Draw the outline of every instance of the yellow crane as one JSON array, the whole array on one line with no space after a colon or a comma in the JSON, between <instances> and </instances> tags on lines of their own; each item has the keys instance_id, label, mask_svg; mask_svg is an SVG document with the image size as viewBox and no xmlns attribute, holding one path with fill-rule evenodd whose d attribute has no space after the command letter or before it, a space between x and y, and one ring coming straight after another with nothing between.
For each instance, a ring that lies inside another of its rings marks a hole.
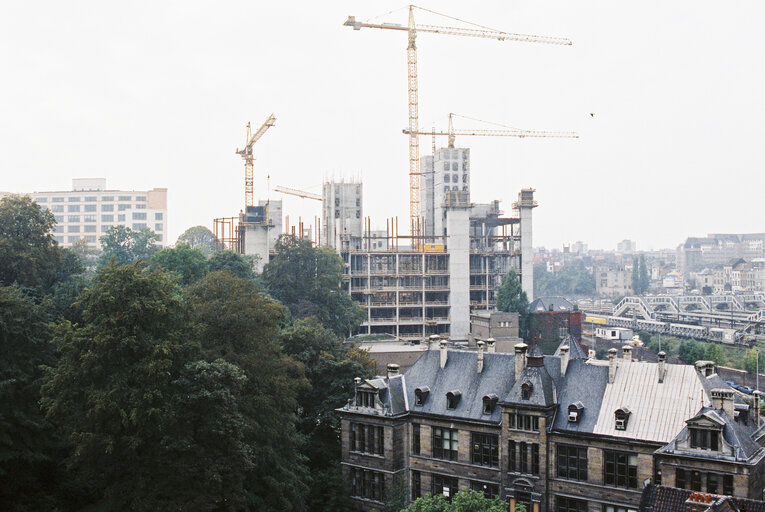
<instances>
[{"instance_id":1,"label":"yellow crane","mask_svg":"<svg viewBox=\"0 0 765 512\"><path fill-rule=\"evenodd\" d=\"M420 203L419 140L418 87L416 37L418 32L495 39L499 41L516 41L534 43L562 45L572 45L571 40L564 38L560 38L512 33L497 30L463 20L427 9L410 5L408 22L407 26L391 23L383 23L379 24L357 21L354 16L349 16L344 25L349 26L356 30L363 28L387 29L407 32L408 36L407 54L408 74L408 99L409 121L408 125L409 143L410 208L410 228L412 236L419 235L417 228L420 224ZM453 20L470 25L474 28L428 25L416 25L414 18L414 9L446 17Z\"/></svg>"},{"instance_id":2,"label":"yellow crane","mask_svg":"<svg viewBox=\"0 0 765 512\"><path fill-rule=\"evenodd\" d=\"M240 155L245 162L245 206L254 206L254 186L253 163L254 162L253 147L254 143L260 139L270 127L274 126L276 119L275 115L272 113L258 130L253 134L251 131L251 125L248 121L247 128L246 143L243 149L236 148L236 154Z\"/></svg>"},{"instance_id":3,"label":"yellow crane","mask_svg":"<svg viewBox=\"0 0 765 512\"><path fill-rule=\"evenodd\" d=\"M574 132L546 131L539 131L516 128L456 114L450 112L447 131L439 130L434 129L430 131L418 131L416 135L444 136L448 136L448 148L454 148L456 135L465 136L503 136L523 138L578 138L578 134ZM454 129L453 121L453 117L457 117L494 125L503 128L502 130L494 129ZM403 133L411 135L409 128L404 128ZM435 141L433 153L435 156Z\"/></svg>"},{"instance_id":4,"label":"yellow crane","mask_svg":"<svg viewBox=\"0 0 765 512\"><path fill-rule=\"evenodd\" d=\"M322 201L323 199L322 195L309 192L284 186L276 185L273 189L274 192L276 192L296 196L301 198Z\"/></svg>"}]
</instances>

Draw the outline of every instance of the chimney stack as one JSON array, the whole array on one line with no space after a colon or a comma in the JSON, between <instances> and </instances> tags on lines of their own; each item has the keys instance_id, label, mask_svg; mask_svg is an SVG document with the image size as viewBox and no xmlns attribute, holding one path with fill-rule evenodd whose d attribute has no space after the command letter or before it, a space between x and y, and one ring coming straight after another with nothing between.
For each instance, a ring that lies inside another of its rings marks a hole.
<instances>
[{"instance_id":1,"label":"chimney stack","mask_svg":"<svg viewBox=\"0 0 765 512\"><path fill-rule=\"evenodd\" d=\"M561 373L563 375L565 375L569 361L570 353L570 348L568 344L560 346Z\"/></svg>"},{"instance_id":2,"label":"chimney stack","mask_svg":"<svg viewBox=\"0 0 765 512\"><path fill-rule=\"evenodd\" d=\"M395 376L399 375L399 370L400 366L397 364L393 363L389 363L388 365L387 363L387 373L388 379L389 379Z\"/></svg>"},{"instance_id":3,"label":"chimney stack","mask_svg":"<svg viewBox=\"0 0 765 512\"><path fill-rule=\"evenodd\" d=\"M663 383L665 377L666 371L666 352L662 351L658 353L658 382Z\"/></svg>"},{"instance_id":4,"label":"chimney stack","mask_svg":"<svg viewBox=\"0 0 765 512\"><path fill-rule=\"evenodd\" d=\"M445 368L447 361L448 354L447 353L447 340L443 339L440 342L440 368Z\"/></svg>"},{"instance_id":5,"label":"chimney stack","mask_svg":"<svg viewBox=\"0 0 765 512\"><path fill-rule=\"evenodd\" d=\"M754 397L753 402L754 414L755 424L758 428L760 425L760 410L761 398L762 392L758 389L753 392Z\"/></svg>"},{"instance_id":6,"label":"chimney stack","mask_svg":"<svg viewBox=\"0 0 765 512\"><path fill-rule=\"evenodd\" d=\"M615 348L611 348L608 352L609 365L608 382L613 383L614 382L617 366L616 359L617 351Z\"/></svg>"},{"instance_id":7,"label":"chimney stack","mask_svg":"<svg viewBox=\"0 0 765 512\"><path fill-rule=\"evenodd\" d=\"M732 420L734 417L734 395L733 390L721 388L716 388L711 390L712 405L716 409L722 409Z\"/></svg>"},{"instance_id":8,"label":"chimney stack","mask_svg":"<svg viewBox=\"0 0 765 512\"><path fill-rule=\"evenodd\" d=\"M632 352L633 348L631 345L627 344L625 345L624 345L622 349L623 353L623 359L625 363L629 363L632 362Z\"/></svg>"},{"instance_id":9,"label":"chimney stack","mask_svg":"<svg viewBox=\"0 0 765 512\"><path fill-rule=\"evenodd\" d=\"M488 338L487 341L487 353L495 353L495 344L496 342L494 338Z\"/></svg>"},{"instance_id":10,"label":"chimney stack","mask_svg":"<svg viewBox=\"0 0 765 512\"><path fill-rule=\"evenodd\" d=\"M479 340L477 343L477 372L482 373L484 362L484 342Z\"/></svg>"},{"instance_id":11,"label":"chimney stack","mask_svg":"<svg viewBox=\"0 0 765 512\"><path fill-rule=\"evenodd\" d=\"M515 345L515 379L518 379L526 366L526 353L528 345L522 342Z\"/></svg>"}]
</instances>

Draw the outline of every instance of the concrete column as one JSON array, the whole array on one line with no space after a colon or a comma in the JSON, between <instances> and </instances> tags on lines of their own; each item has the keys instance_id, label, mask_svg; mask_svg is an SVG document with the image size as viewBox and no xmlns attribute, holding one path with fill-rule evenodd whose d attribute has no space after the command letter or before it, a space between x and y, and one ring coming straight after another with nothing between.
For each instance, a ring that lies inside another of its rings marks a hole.
<instances>
[{"instance_id":1,"label":"concrete column","mask_svg":"<svg viewBox=\"0 0 765 512\"><path fill-rule=\"evenodd\" d=\"M269 228L265 225L253 223L247 223L242 225L244 226L244 251L245 255L253 255L258 257L255 266L255 271L259 273L262 272L263 266L269 262L270 255L269 250Z\"/></svg>"},{"instance_id":2,"label":"concrete column","mask_svg":"<svg viewBox=\"0 0 765 512\"><path fill-rule=\"evenodd\" d=\"M450 208L447 212L447 223L449 264L450 290L449 298L450 312L450 331L452 339L461 340L467 339L470 331L470 275L469 256L470 250L469 243L469 206Z\"/></svg>"},{"instance_id":3,"label":"concrete column","mask_svg":"<svg viewBox=\"0 0 765 512\"><path fill-rule=\"evenodd\" d=\"M532 229L532 209L536 207L537 203L533 200L534 189L522 189L519 193L518 200L513 206L519 211L521 235L521 281L522 289L527 295L529 302L533 301L533 252Z\"/></svg>"}]
</instances>

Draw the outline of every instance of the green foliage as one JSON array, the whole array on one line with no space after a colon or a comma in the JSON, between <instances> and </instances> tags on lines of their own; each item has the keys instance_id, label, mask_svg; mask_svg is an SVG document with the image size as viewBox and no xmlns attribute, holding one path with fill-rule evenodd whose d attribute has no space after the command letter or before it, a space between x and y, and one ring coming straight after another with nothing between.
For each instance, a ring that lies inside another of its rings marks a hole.
<instances>
[{"instance_id":1,"label":"green foliage","mask_svg":"<svg viewBox=\"0 0 765 512\"><path fill-rule=\"evenodd\" d=\"M221 271L225 271L229 272L238 278L251 280L255 279L252 257L241 255L232 251L227 250L214 253L208 261L208 267L210 272Z\"/></svg>"},{"instance_id":2,"label":"green foliage","mask_svg":"<svg viewBox=\"0 0 765 512\"><path fill-rule=\"evenodd\" d=\"M633 256L632 282L631 282L634 293L638 295L643 295L647 292L650 285L650 277L647 268L644 254L641 254L639 258Z\"/></svg>"},{"instance_id":3,"label":"green foliage","mask_svg":"<svg viewBox=\"0 0 765 512\"><path fill-rule=\"evenodd\" d=\"M244 473L244 486L247 491L246 504L251 510L266 511L303 510L308 475L301 450L304 439L296 430L298 398L309 389L301 365L283 354L279 340L279 327L285 318L284 308L268 296L260 293L253 282L237 278L226 272L214 272L207 275L185 291L194 321L194 337L200 344L205 358L211 361L221 358L241 368L247 377L239 396L239 406L245 420L244 441L252 450L253 467Z\"/></svg>"},{"instance_id":4,"label":"green foliage","mask_svg":"<svg viewBox=\"0 0 765 512\"><path fill-rule=\"evenodd\" d=\"M304 318L315 316L324 326L339 336L345 336L362 322L365 314L363 308L353 300L342 286L343 264L336 252L328 247L314 247L309 240L299 238L289 235L281 235L275 247L275 255L265 267L263 273L263 279L271 295L287 307L295 318Z\"/></svg>"},{"instance_id":5,"label":"green foliage","mask_svg":"<svg viewBox=\"0 0 765 512\"><path fill-rule=\"evenodd\" d=\"M178 277L182 285L186 286L196 281L201 278L207 273L208 267L207 259L201 250L193 248L188 244L184 243L180 243L176 247L163 249L153 254L151 257L149 268L152 269L160 268L165 270Z\"/></svg>"},{"instance_id":6,"label":"green foliage","mask_svg":"<svg viewBox=\"0 0 765 512\"><path fill-rule=\"evenodd\" d=\"M78 274L69 277L65 280L58 283L54 286L50 299L51 313L54 318L62 318L74 323L80 322L82 311L80 305L77 301L80 294L90 283L90 278L84 274Z\"/></svg>"},{"instance_id":7,"label":"green foliage","mask_svg":"<svg viewBox=\"0 0 765 512\"><path fill-rule=\"evenodd\" d=\"M534 266L534 292L536 296L560 296L583 295L594 295L596 288L595 277L582 260L578 260L566 266L559 272L553 273L548 272L545 263L539 263Z\"/></svg>"},{"instance_id":8,"label":"green foliage","mask_svg":"<svg viewBox=\"0 0 765 512\"><path fill-rule=\"evenodd\" d=\"M394 475L393 479L393 483L389 492L389 498L385 505L389 511L401 511L405 509L409 501L409 490L404 473L399 473Z\"/></svg>"},{"instance_id":9,"label":"green foliage","mask_svg":"<svg viewBox=\"0 0 765 512\"><path fill-rule=\"evenodd\" d=\"M111 227L100 239L102 250L97 262L97 267L102 268L113 260L119 265L131 264L137 261L149 261L151 257L159 248L155 243L159 236L148 228L136 231L121 225Z\"/></svg>"},{"instance_id":10,"label":"green foliage","mask_svg":"<svg viewBox=\"0 0 765 512\"><path fill-rule=\"evenodd\" d=\"M691 339L681 341L678 348L677 355L680 360L687 364L694 364L699 360L706 360L713 361L720 365L726 363L726 354L724 350L721 346L711 342L701 342Z\"/></svg>"},{"instance_id":11,"label":"green foliage","mask_svg":"<svg viewBox=\"0 0 765 512\"><path fill-rule=\"evenodd\" d=\"M527 512L527 509L525 505L521 503L517 503L515 507L515 512Z\"/></svg>"},{"instance_id":12,"label":"green foliage","mask_svg":"<svg viewBox=\"0 0 765 512\"><path fill-rule=\"evenodd\" d=\"M498 498L490 499L484 496L484 494L473 490L463 490L456 493L450 502L443 495L421 497L414 501L409 507L405 509L405 512L506 512L507 508L507 504Z\"/></svg>"},{"instance_id":13,"label":"green foliage","mask_svg":"<svg viewBox=\"0 0 765 512\"><path fill-rule=\"evenodd\" d=\"M53 214L49 211L42 209L27 196L18 196L12 195L0 199L0 285L8 286L14 284L30 289L36 294L46 294L55 283L82 269L70 259L66 260L67 265L62 265L63 255L61 250L51 234L55 221Z\"/></svg>"},{"instance_id":14,"label":"green foliage","mask_svg":"<svg viewBox=\"0 0 765 512\"><path fill-rule=\"evenodd\" d=\"M0 291L0 430L0 499L4 510L14 511L52 509L54 488L57 473L55 458L60 455L60 441L39 408L41 371L39 366L52 364L54 360L53 348L49 341L51 335L46 312L17 288L1 286Z\"/></svg>"},{"instance_id":15,"label":"green foliage","mask_svg":"<svg viewBox=\"0 0 765 512\"><path fill-rule=\"evenodd\" d=\"M757 362L759 355L759 350L756 346L746 351L743 361L743 369L748 372L754 374L756 373L758 366Z\"/></svg>"},{"instance_id":16,"label":"green foliage","mask_svg":"<svg viewBox=\"0 0 765 512\"><path fill-rule=\"evenodd\" d=\"M527 322L529 302L526 293L522 290L521 283L517 276L515 269L511 268L503 277L502 281L496 293L497 310L507 312L517 312L519 315L519 321L521 329L521 333L525 333Z\"/></svg>"},{"instance_id":17,"label":"green foliage","mask_svg":"<svg viewBox=\"0 0 765 512\"><path fill-rule=\"evenodd\" d=\"M178 238L176 244L185 243L191 247L199 250L206 256L214 252L217 240L214 234L206 227L200 225L186 229Z\"/></svg>"}]
</instances>

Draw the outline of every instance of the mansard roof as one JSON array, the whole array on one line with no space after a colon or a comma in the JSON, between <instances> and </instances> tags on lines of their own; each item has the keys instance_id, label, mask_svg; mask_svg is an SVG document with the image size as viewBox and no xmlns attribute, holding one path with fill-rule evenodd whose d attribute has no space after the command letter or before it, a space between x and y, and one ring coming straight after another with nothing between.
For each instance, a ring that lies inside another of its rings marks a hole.
<instances>
[{"instance_id":1,"label":"mansard roof","mask_svg":"<svg viewBox=\"0 0 765 512\"><path fill-rule=\"evenodd\" d=\"M589 359L589 355L581 345L579 342L577 342L575 337L568 333L561 342L555 351L554 356L560 356L561 354L560 347L565 345L569 346L569 359Z\"/></svg>"},{"instance_id":2,"label":"mansard roof","mask_svg":"<svg viewBox=\"0 0 765 512\"><path fill-rule=\"evenodd\" d=\"M574 305L569 301L563 297L541 297L534 300L529 306L529 313L554 312L558 312L573 311Z\"/></svg>"},{"instance_id":3,"label":"mansard roof","mask_svg":"<svg viewBox=\"0 0 765 512\"><path fill-rule=\"evenodd\" d=\"M551 370L555 373L552 360L548 361L544 356L534 356L532 355L527 358L528 364L505 397L503 402L509 404L517 404L523 406L549 407L557 404L556 388L555 383L547 367L551 365ZM531 393L528 399L524 400L522 395L524 385L531 385ZM558 363L557 374L561 371Z\"/></svg>"},{"instance_id":4,"label":"mansard roof","mask_svg":"<svg viewBox=\"0 0 765 512\"><path fill-rule=\"evenodd\" d=\"M558 399L561 408L555 416L553 429L559 431L583 432L592 433L595 428L600 411L603 396L608 380L608 366L590 364L581 359L574 359L569 362L566 372L565 378L561 379L561 385L558 389ZM580 401L584 408L577 422L573 423L568 422L567 410L569 405Z\"/></svg>"}]
</instances>

